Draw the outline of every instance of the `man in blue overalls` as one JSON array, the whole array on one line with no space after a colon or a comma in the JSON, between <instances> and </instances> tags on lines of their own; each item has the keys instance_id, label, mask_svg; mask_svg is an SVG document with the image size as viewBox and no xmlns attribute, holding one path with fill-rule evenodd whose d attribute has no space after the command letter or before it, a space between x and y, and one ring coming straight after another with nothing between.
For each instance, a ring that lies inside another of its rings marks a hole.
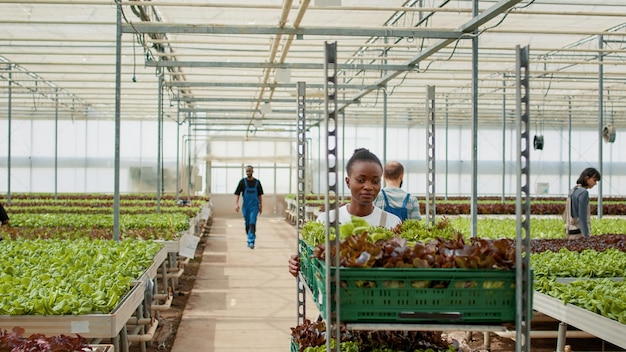
<instances>
[{"instance_id":1,"label":"man in blue overalls","mask_svg":"<svg viewBox=\"0 0 626 352\"><path fill-rule=\"evenodd\" d=\"M240 210L239 202L240 194L243 197L242 212L244 218L247 237L247 241L249 249L254 249L255 245L257 215L262 213L262 201L263 189L260 181L252 176L253 172L253 168L250 164L245 167L246 173L246 177L240 180L235 192L236 198L236 212Z\"/></svg>"}]
</instances>

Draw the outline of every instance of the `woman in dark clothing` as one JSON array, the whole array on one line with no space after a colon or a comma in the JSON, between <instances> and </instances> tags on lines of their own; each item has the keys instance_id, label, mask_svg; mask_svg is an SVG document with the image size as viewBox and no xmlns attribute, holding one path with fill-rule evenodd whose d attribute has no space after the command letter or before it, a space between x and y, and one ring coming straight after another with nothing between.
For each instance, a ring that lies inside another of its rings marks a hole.
<instances>
[{"instance_id":1,"label":"woman in dark clothing","mask_svg":"<svg viewBox=\"0 0 626 352\"><path fill-rule=\"evenodd\" d=\"M566 223L565 227L566 233L568 239L575 239L591 236L590 214L589 195L588 190L595 186L601 179L599 171L594 168L586 168L581 174L576 182L576 186L570 190L568 197L564 214L564 219Z\"/></svg>"},{"instance_id":2,"label":"woman in dark clothing","mask_svg":"<svg viewBox=\"0 0 626 352\"><path fill-rule=\"evenodd\" d=\"M7 213L1 203L0 205L0 226L3 225L7 225L9 222L9 218Z\"/></svg>"}]
</instances>

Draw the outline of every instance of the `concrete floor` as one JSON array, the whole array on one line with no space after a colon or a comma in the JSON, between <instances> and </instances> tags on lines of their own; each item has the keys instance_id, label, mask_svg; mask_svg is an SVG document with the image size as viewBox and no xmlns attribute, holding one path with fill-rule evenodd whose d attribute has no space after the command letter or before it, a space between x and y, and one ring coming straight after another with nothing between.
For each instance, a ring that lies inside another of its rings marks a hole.
<instances>
[{"instance_id":1,"label":"concrete floor","mask_svg":"<svg viewBox=\"0 0 626 352\"><path fill-rule=\"evenodd\" d=\"M263 352L290 351L290 328L297 326L297 296L296 281L288 272L288 256L296 251L296 229L282 217L272 217L260 216L258 221L256 247L252 250L247 247L243 218L238 216L229 218L214 218L206 244L200 269L177 332L172 352L235 351L254 351ZM307 315L311 320L318 316L317 308L307 295Z\"/></svg>"}]
</instances>

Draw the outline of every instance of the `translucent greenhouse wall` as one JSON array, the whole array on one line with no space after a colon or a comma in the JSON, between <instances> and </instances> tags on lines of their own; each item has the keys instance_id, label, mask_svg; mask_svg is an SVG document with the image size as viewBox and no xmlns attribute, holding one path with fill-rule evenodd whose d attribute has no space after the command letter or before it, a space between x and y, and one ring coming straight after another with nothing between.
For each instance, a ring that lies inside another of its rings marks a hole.
<instances>
[{"instance_id":1,"label":"translucent greenhouse wall","mask_svg":"<svg viewBox=\"0 0 626 352\"><path fill-rule=\"evenodd\" d=\"M274 134L246 139L242 136L214 135L207 137L200 132L188 134L186 123L178 127L174 121L166 121L164 125L162 190L166 192L187 191L196 194L232 194L238 181L245 175L243 168L249 163L255 167L255 176L261 179L266 193L283 194L296 192L296 144L294 136ZM112 193L114 189L114 121L59 120L55 155L55 123L49 120L13 120L11 128L11 192L93 192ZM626 193L626 158L622 139L616 138L614 143L603 143L596 129L573 129L570 144L568 128L547 128L540 133L544 136L544 150L531 150L531 195L564 196L585 167L599 167L599 144L603 149L602 197L623 197ZM404 188L411 193L424 195L426 191L426 133L422 126L408 126L404 128L388 128L385 141L383 126L360 126L347 126L339 135L339 150L342 179L345 162L357 147L367 147L383 160L400 160L406 167ZM120 164L120 192L156 192L158 143L156 122L127 121L121 123ZM510 126L503 138L501 126L480 128L478 132L478 195L515 195L515 133ZM436 194L442 196L467 196L471 194L471 129L466 126L456 126L445 129L442 124L436 129ZM324 191L324 178L319 176L324 168L325 140L315 128L308 132L308 191L315 193ZM0 193L8 191L8 145L7 120L2 119L0 133ZM599 186L590 191L593 197L599 193ZM176 185L177 163L179 184ZM349 190L341 189L347 195Z\"/></svg>"},{"instance_id":2,"label":"translucent greenhouse wall","mask_svg":"<svg viewBox=\"0 0 626 352\"><path fill-rule=\"evenodd\" d=\"M591 167L600 169L599 156L600 142L603 148L602 197L623 197L626 193L626 157L622 141L618 137L613 144L602 142L596 129L572 130L570 148L568 128L545 128L541 133L545 140L543 150L530 149L531 194L538 196L565 196L584 168ZM423 127L417 126L401 129L388 129L386 139L380 127L351 126L347 128L339 143L345 159L339 163L343 166L355 148L365 147L377 154L383 163L387 160L399 160L405 167L405 175L403 188L412 193L422 195L426 194L426 133ZM514 196L516 192L516 132L510 126L503 137L502 127L485 127L478 130L477 192L479 196ZM467 126L454 126L447 129L440 127L436 128L436 169L435 188L438 196L467 196L471 194L472 156L471 128ZM315 191L324 189L323 180L315 177L324 166L317 161L312 163L313 187ZM324 146L324 139L319 144L317 136L312 136L314 160ZM598 195L599 186L589 191L594 196ZM531 132L531 148L535 132Z\"/></svg>"}]
</instances>

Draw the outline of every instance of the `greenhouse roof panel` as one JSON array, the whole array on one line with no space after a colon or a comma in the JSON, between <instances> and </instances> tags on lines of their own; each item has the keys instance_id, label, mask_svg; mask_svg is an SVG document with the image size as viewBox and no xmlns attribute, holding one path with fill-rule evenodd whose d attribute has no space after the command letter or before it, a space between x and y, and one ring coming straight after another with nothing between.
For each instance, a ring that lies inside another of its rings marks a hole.
<instances>
[{"instance_id":1,"label":"greenhouse roof panel","mask_svg":"<svg viewBox=\"0 0 626 352\"><path fill-rule=\"evenodd\" d=\"M239 121L242 131L260 133L294 123L296 108L296 82L307 83L307 106L311 127L323 119L324 42L337 42L340 107L345 108L346 123L382 123L385 110L389 125L424 124L426 86L436 86L436 118L468 125L472 123L472 37L478 36L478 118L482 125L500 125L503 115L515 116L515 47L529 45L531 119L545 120L552 124L566 126L571 115L573 125L594 126L598 119L600 66L603 71L604 118L619 128L626 125L625 67L626 3L615 0L593 5L584 0L479 1L478 14L489 18L474 27L472 1L342 0L339 6L327 6L332 0L172 1L122 1L121 85L121 119L157 119L159 72L163 70L163 113L174 117L178 112L212 119L211 124L231 128L224 120ZM0 63L0 109L8 109L10 89L13 119L51 119L50 109L59 100L60 118L114 119L116 92L116 2L102 0L4 0L0 20ZM382 87L386 87L386 107L383 97Z\"/></svg>"}]
</instances>

